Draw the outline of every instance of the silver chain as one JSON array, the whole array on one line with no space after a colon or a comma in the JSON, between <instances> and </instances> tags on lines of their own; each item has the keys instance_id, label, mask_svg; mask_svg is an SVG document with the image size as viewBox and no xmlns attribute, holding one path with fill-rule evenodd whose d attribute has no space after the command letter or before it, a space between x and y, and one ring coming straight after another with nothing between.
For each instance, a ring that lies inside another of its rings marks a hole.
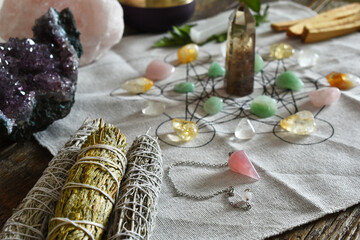
<instances>
[{"instance_id":1,"label":"silver chain","mask_svg":"<svg viewBox=\"0 0 360 240\"><path fill-rule=\"evenodd\" d=\"M190 194L182 191L177 188L175 184L173 179L171 177L171 170L175 167L179 166L202 167L216 168L220 168L228 166L227 162L219 164L213 164L201 162L189 161L181 161L171 164L168 168L168 170L166 175L170 183L170 185L173 189L176 195L182 197L198 200L206 200L214 197L218 195L223 194L228 198L229 202L230 205L236 208L241 208L245 210L247 210L251 209L251 205L248 201L244 201L234 202L229 199L234 196L234 187L230 186L224 189L218 191L211 194L205 195L200 195ZM247 191L251 191L248 189L244 190Z\"/></svg>"}]
</instances>

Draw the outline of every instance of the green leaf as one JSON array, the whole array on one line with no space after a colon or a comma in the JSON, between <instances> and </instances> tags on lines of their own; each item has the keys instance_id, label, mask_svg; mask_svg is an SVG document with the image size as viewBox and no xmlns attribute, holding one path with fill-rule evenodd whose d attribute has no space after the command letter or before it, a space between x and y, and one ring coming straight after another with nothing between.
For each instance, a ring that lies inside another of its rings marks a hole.
<instances>
[{"instance_id":1,"label":"green leaf","mask_svg":"<svg viewBox=\"0 0 360 240\"><path fill-rule=\"evenodd\" d=\"M192 42L190 36L190 28L196 25L184 25L180 27L173 26L172 30L168 32L170 34L171 38L167 37L162 38L153 45L153 47L164 47L177 46L181 46Z\"/></svg>"},{"instance_id":2,"label":"green leaf","mask_svg":"<svg viewBox=\"0 0 360 240\"><path fill-rule=\"evenodd\" d=\"M268 12L269 8L269 5L267 5L262 14L260 13L254 15L254 17L256 21L256 26L258 26L262 23L267 21Z\"/></svg>"},{"instance_id":3,"label":"green leaf","mask_svg":"<svg viewBox=\"0 0 360 240\"><path fill-rule=\"evenodd\" d=\"M258 13L260 12L261 4L260 0L239 0L240 2L244 2L249 8Z\"/></svg>"}]
</instances>

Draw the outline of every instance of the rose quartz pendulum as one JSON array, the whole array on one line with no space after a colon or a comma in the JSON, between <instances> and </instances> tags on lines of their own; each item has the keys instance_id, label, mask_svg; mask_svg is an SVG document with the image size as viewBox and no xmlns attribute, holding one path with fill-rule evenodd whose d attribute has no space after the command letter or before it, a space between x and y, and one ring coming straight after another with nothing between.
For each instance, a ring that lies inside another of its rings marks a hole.
<instances>
[{"instance_id":1,"label":"rose quartz pendulum","mask_svg":"<svg viewBox=\"0 0 360 240\"><path fill-rule=\"evenodd\" d=\"M248 158L244 150L243 150L232 153L228 161L228 164L231 171L250 177L256 180L257 180L261 179L256 170Z\"/></svg>"}]
</instances>

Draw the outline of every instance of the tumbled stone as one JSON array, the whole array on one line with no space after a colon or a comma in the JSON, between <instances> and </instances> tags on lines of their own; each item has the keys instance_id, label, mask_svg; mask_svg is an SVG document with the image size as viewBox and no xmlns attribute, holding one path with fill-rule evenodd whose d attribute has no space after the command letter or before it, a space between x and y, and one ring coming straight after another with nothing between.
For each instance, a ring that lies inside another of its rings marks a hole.
<instances>
[{"instance_id":1,"label":"tumbled stone","mask_svg":"<svg viewBox=\"0 0 360 240\"><path fill-rule=\"evenodd\" d=\"M294 91L298 91L302 89L304 87L304 83L291 71L286 71L278 76L275 81L275 85L280 88L289 89Z\"/></svg>"},{"instance_id":2,"label":"tumbled stone","mask_svg":"<svg viewBox=\"0 0 360 240\"><path fill-rule=\"evenodd\" d=\"M256 180L257 180L261 179L256 170L249 159L248 159L247 155L244 150L243 150L232 153L228 161L228 165L231 171L247 176Z\"/></svg>"},{"instance_id":3,"label":"tumbled stone","mask_svg":"<svg viewBox=\"0 0 360 240\"><path fill-rule=\"evenodd\" d=\"M37 20L33 28L34 35L33 39L24 39L10 38L8 42L0 44L0 139L4 138L8 138L19 141L25 140L30 137L32 133L43 130L56 120L64 117L69 113L74 101L76 86L79 61L82 51L81 45L79 39L79 33L76 28L74 20L70 11L66 9L59 13L51 7L48 12Z\"/></svg>"},{"instance_id":4,"label":"tumbled stone","mask_svg":"<svg viewBox=\"0 0 360 240\"><path fill-rule=\"evenodd\" d=\"M280 126L286 130L293 133L300 135L308 135L312 133L316 130L316 125L313 114L309 111L304 110L290 116L281 120L280 122Z\"/></svg>"},{"instance_id":5,"label":"tumbled stone","mask_svg":"<svg viewBox=\"0 0 360 240\"><path fill-rule=\"evenodd\" d=\"M139 77L139 78L132 79L127 81L122 84L122 88L129 92L130 93L134 94L143 93L149 90L150 90L153 85L153 81L147 78L143 77Z\"/></svg>"},{"instance_id":6,"label":"tumbled stone","mask_svg":"<svg viewBox=\"0 0 360 240\"><path fill-rule=\"evenodd\" d=\"M300 67L310 67L315 66L319 58L319 56L318 54L313 52L314 51L306 50L300 50L300 52L298 54L297 60Z\"/></svg>"},{"instance_id":7,"label":"tumbled stone","mask_svg":"<svg viewBox=\"0 0 360 240\"><path fill-rule=\"evenodd\" d=\"M268 96L264 95L260 95L260 96L255 97L251 104L250 109L251 112L257 116L261 118L266 118L272 116L276 113L277 109L277 104L275 100Z\"/></svg>"},{"instance_id":8,"label":"tumbled stone","mask_svg":"<svg viewBox=\"0 0 360 240\"><path fill-rule=\"evenodd\" d=\"M163 114L166 108L166 104L164 102L152 101L147 101L142 109L142 113L145 115L152 116L157 116Z\"/></svg>"},{"instance_id":9,"label":"tumbled stone","mask_svg":"<svg viewBox=\"0 0 360 240\"><path fill-rule=\"evenodd\" d=\"M192 121L182 120L184 119L178 119L176 118L172 120L172 126L177 135L184 141L189 141L193 139L197 136L198 132L198 127L196 123Z\"/></svg>"},{"instance_id":10,"label":"tumbled stone","mask_svg":"<svg viewBox=\"0 0 360 240\"><path fill-rule=\"evenodd\" d=\"M175 70L175 67L172 65L160 60L154 60L147 66L145 76L153 81L162 80L169 77Z\"/></svg>"},{"instance_id":11,"label":"tumbled stone","mask_svg":"<svg viewBox=\"0 0 360 240\"><path fill-rule=\"evenodd\" d=\"M291 57L294 53L295 51L293 47L291 45L283 43L275 43L270 46L270 57L274 59L278 59L279 60Z\"/></svg>"},{"instance_id":12,"label":"tumbled stone","mask_svg":"<svg viewBox=\"0 0 360 240\"><path fill-rule=\"evenodd\" d=\"M341 95L341 93L339 89L334 87L326 87L328 88L324 88L311 92L309 95L310 100L312 104L316 107L320 107L328 105L330 105L335 102L338 101Z\"/></svg>"},{"instance_id":13,"label":"tumbled stone","mask_svg":"<svg viewBox=\"0 0 360 240\"><path fill-rule=\"evenodd\" d=\"M195 88L194 84L190 82L183 82L179 84L178 84L174 87L174 91L178 93L184 93L193 92Z\"/></svg>"},{"instance_id":14,"label":"tumbled stone","mask_svg":"<svg viewBox=\"0 0 360 240\"><path fill-rule=\"evenodd\" d=\"M213 115L219 113L223 108L223 100L220 98L215 96L211 96L210 98L206 100L203 107L205 112L210 115Z\"/></svg>"},{"instance_id":15,"label":"tumbled stone","mask_svg":"<svg viewBox=\"0 0 360 240\"><path fill-rule=\"evenodd\" d=\"M344 73L334 72L332 72L326 76L327 80L329 83L331 87L336 87L340 89L341 90L346 90L351 88L355 86L358 79L356 76Z\"/></svg>"},{"instance_id":16,"label":"tumbled stone","mask_svg":"<svg viewBox=\"0 0 360 240\"><path fill-rule=\"evenodd\" d=\"M211 77L220 77L225 75L225 68L221 66L218 62L213 62L210 66L209 70L208 71L208 76Z\"/></svg>"},{"instance_id":17,"label":"tumbled stone","mask_svg":"<svg viewBox=\"0 0 360 240\"><path fill-rule=\"evenodd\" d=\"M30 0L22 1L4 0L2 8L0 8L0 37L6 40L11 37L24 38L28 38L32 37L32 33L31 29L36 19L45 13L51 7L59 11L68 8L72 11L78 28L81 33L80 38L84 53L80 60L81 65L88 64L102 57L109 49L120 41L122 37L124 29L123 11L121 6L118 1L112 0L48 0Z\"/></svg>"},{"instance_id":18,"label":"tumbled stone","mask_svg":"<svg viewBox=\"0 0 360 240\"><path fill-rule=\"evenodd\" d=\"M197 58L199 53L199 49L198 45L191 43L180 48L177 53L179 62L182 63L189 63L195 61Z\"/></svg>"},{"instance_id":19,"label":"tumbled stone","mask_svg":"<svg viewBox=\"0 0 360 240\"><path fill-rule=\"evenodd\" d=\"M238 124L235 130L235 137L238 139L245 140L250 139L256 135L256 133L254 128L249 119L245 118L242 118Z\"/></svg>"},{"instance_id":20,"label":"tumbled stone","mask_svg":"<svg viewBox=\"0 0 360 240\"><path fill-rule=\"evenodd\" d=\"M255 54L255 58L254 71L256 73L260 72L264 67L264 62L262 58L259 54Z\"/></svg>"}]
</instances>

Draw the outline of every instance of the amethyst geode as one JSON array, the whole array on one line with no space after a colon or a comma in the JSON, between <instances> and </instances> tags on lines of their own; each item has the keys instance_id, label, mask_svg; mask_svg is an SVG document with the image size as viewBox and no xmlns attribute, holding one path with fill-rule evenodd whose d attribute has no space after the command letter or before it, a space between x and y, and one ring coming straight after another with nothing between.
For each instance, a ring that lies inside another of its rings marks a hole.
<instances>
[{"instance_id":1,"label":"amethyst geode","mask_svg":"<svg viewBox=\"0 0 360 240\"><path fill-rule=\"evenodd\" d=\"M74 98L76 87L79 59L82 53L82 49L79 38L80 34L77 29L72 14L69 9L65 9L59 13L51 7L46 14L36 20L33 30L34 35L33 39L24 39L10 38L8 42L0 44L0 139L6 138L19 141L29 138L33 133L44 129L56 120L65 117L69 112L74 102Z\"/></svg>"}]
</instances>

